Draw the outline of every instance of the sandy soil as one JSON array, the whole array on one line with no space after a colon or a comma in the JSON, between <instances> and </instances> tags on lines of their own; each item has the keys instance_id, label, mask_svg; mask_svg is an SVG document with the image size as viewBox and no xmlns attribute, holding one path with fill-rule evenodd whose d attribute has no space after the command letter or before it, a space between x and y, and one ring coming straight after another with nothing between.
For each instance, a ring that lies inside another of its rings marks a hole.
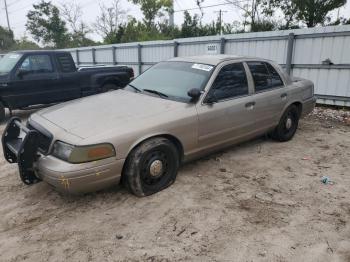
<instances>
[{"instance_id":1,"label":"sandy soil","mask_svg":"<svg viewBox=\"0 0 350 262\"><path fill-rule=\"evenodd\" d=\"M289 261L350 261L350 127L340 123L324 121L312 116L301 122L300 128L294 140L287 143L279 143L263 138L252 141L186 165L181 168L176 183L166 190L150 197L140 199L131 195L119 186L97 193L76 197L60 195L43 182L29 188L19 181L16 167L6 163L0 154L0 261L7 261ZM333 185L322 184L319 179L326 174L334 181Z\"/></svg>"}]
</instances>

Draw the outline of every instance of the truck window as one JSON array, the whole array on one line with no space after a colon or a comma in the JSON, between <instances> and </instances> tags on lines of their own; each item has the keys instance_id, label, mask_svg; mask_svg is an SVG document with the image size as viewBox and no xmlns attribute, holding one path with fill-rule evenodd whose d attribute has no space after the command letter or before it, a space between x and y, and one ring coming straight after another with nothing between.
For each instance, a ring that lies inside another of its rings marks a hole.
<instances>
[{"instance_id":1,"label":"truck window","mask_svg":"<svg viewBox=\"0 0 350 262\"><path fill-rule=\"evenodd\" d=\"M65 73L74 72L76 71L76 68L73 60L72 59L70 54L58 54L56 55L57 59L60 69L60 71Z\"/></svg>"},{"instance_id":2,"label":"truck window","mask_svg":"<svg viewBox=\"0 0 350 262\"><path fill-rule=\"evenodd\" d=\"M53 68L51 60L49 55L28 55L24 60L21 65L19 69L27 72L33 74L46 73L50 73L54 71Z\"/></svg>"}]
</instances>

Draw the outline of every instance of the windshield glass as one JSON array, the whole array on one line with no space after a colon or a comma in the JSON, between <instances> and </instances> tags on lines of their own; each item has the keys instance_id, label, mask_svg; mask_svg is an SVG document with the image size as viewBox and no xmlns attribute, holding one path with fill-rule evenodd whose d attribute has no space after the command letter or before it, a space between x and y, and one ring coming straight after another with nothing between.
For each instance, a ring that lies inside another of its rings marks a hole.
<instances>
[{"instance_id":1,"label":"windshield glass","mask_svg":"<svg viewBox=\"0 0 350 262\"><path fill-rule=\"evenodd\" d=\"M21 54L14 53L10 53L4 56L4 57L0 59L0 74L8 74L13 68L17 63L22 56Z\"/></svg>"},{"instance_id":2,"label":"windshield glass","mask_svg":"<svg viewBox=\"0 0 350 262\"><path fill-rule=\"evenodd\" d=\"M186 62L161 62L151 68L142 74L129 84L142 91L145 90L145 94L150 94L149 90L155 91L159 93L163 94L163 98L167 98L180 101L188 102L192 99L187 94L190 89L196 88L203 90L215 66Z\"/></svg>"}]
</instances>

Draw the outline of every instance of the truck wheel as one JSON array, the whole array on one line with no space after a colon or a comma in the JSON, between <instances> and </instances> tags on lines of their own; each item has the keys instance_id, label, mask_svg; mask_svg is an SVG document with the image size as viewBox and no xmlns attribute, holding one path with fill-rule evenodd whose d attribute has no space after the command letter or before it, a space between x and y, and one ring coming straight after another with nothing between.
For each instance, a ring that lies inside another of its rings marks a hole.
<instances>
[{"instance_id":1,"label":"truck wheel","mask_svg":"<svg viewBox=\"0 0 350 262\"><path fill-rule=\"evenodd\" d=\"M278 125L272 133L271 135L273 139L274 139L281 142L285 142L291 140L294 136L297 130L299 121L299 115L298 108L294 105L290 105L292 106L288 107L282 116Z\"/></svg>"},{"instance_id":2,"label":"truck wheel","mask_svg":"<svg viewBox=\"0 0 350 262\"><path fill-rule=\"evenodd\" d=\"M134 194L139 197L147 196L158 192L168 187L175 181L179 166L179 153L175 145L165 138L154 138L143 143L130 153L126 163L126 167L124 171L122 181L125 187Z\"/></svg>"},{"instance_id":3,"label":"truck wheel","mask_svg":"<svg viewBox=\"0 0 350 262\"><path fill-rule=\"evenodd\" d=\"M0 102L0 122L3 122L5 119L5 109L4 105Z\"/></svg>"},{"instance_id":4,"label":"truck wheel","mask_svg":"<svg viewBox=\"0 0 350 262\"><path fill-rule=\"evenodd\" d=\"M119 88L116 84L111 83L107 83L107 84L102 85L99 90L99 93L102 93L107 92L111 90L115 90Z\"/></svg>"}]
</instances>

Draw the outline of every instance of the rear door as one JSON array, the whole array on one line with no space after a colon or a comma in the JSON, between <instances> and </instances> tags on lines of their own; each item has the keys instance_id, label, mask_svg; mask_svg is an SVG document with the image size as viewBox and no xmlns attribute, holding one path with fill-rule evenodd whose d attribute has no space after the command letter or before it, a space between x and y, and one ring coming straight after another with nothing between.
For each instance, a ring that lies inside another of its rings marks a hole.
<instances>
[{"instance_id":1,"label":"rear door","mask_svg":"<svg viewBox=\"0 0 350 262\"><path fill-rule=\"evenodd\" d=\"M255 124L254 113L254 106L251 94L252 91L248 82L245 67L243 63L231 63L224 64L215 78L210 89L207 94L202 103L197 105L198 116L199 120L199 133L198 140L199 148L203 149L230 143L248 136L254 133ZM214 97L216 101L210 102L210 97Z\"/></svg>"},{"instance_id":2,"label":"rear door","mask_svg":"<svg viewBox=\"0 0 350 262\"><path fill-rule=\"evenodd\" d=\"M278 124L282 111L286 104L287 100L287 95L286 88L282 79L278 72L270 63L258 61L248 61L247 64L251 74L254 84L255 95L254 93L255 109L256 129L262 132L274 127Z\"/></svg>"}]
</instances>

